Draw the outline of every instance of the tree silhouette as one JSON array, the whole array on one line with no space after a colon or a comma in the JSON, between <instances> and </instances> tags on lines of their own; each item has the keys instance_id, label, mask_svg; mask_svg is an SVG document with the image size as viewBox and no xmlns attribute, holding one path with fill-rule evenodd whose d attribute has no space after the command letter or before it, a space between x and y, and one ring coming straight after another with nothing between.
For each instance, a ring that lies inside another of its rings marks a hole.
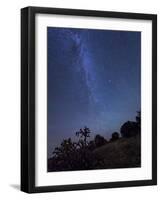
<instances>
[{"instance_id":1,"label":"tree silhouette","mask_svg":"<svg viewBox=\"0 0 161 200\"><path fill-rule=\"evenodd\" d=\"M99 147L107 143L106 139L102 136L98 134L94 137L96 138L94 139L96 147Z\"/></svg>"},{"instance_id":2,"label":"tree silhouette","mask_svg":"<svg viewBox=\"0 0 161 200\"><path fill-rule=\"evenodd\" d=\"M76 147L75 143L72 142L71 138L70 138L63 140L63 141L60 146L61 147L56 147L53 152L53 155L56 157L68 156L70 152L75 151Z\"/></svg>"},{"instance_id":3,"label":"tree silhouette","mask_svg":"<svg viewBox=\"0 0 161 200\"><path fill-rule=\"evenodd\" d=\"M91 140L88 144L88 149L90 150L94 150L96 147L94 140Z\"/></svg>"},{"instance_id":4,"label":"tree silhouette","mask_svg":"<svg viewBox=\"0 0 161 200\"><path fill-rule=\"evenodd\" d=\"M111 141L117 141L115 140L119 139L119 133L118 132L114 132L113 134L112 132L112 136L110 140Z\"/></svg>"},{"instance_id":5,"label":"tree silhouette","mask_svg":"<svg viewBox=\"0 0 161 200\"><path fill-rule=\"evenodd\" d=\"M139 110L137 113L136 120L137 124L138 122L138 126L141 126L141 112Z\"/></svg>"},{"instance_id":6,"label":"tree silhouette","mask_svg":"<svg viewBox=\"0 0 161 200\"><path fill-rule=\"evenodd\" d=\"M69 170L73 168L74 167L75 159L74 161L75 154L77 150L76 151L77 147L76 149L76 143L72 142L71 138L67 138L69 139L64 139L60 145L60 146L55 148L53 152L53 157L51 163L52 163L51 166L48 166L52 169L54 165L56 171L58 169L60 170L64 170L68 169Z\"/></svg>"},{"instance_id":7,"label":"tree silhouette","mask_svg":"<svg viewBox=\"0 0 161 200\"><path fill-rule=\"evenodd\" d=\"M130 137L134 136L138 134L140 134L141 130L141 112L139 111L138 110L136 118L136 122L130 121L128 121L122 125L120 130L122 137Z\"/></svg>"},{"instance_id":8,"label":"tree silhouette","mask_svg":"<svg viewBox=\"0 0 161 200\"><path fill-rule=\"evenodd\" d=\"M84 139L82 140L80 140L80 142L82 145L83 147L83 145L86 146L87 146L87 138L90 137L90 131L91 133L90 129L85 126L82 130L81 128L77 133L76 131L76 136Z\"/></svg>"},{"instance_id":9,"label":"tree silhouette","mask_svg":"<svg viewBox=\"0 0 161 200\"><path fill-rule=\"evenodd\" d=\"M139 128L137 122L127 121L127 122L123 124L120 130L122 137L129 138L127 137L131 137L137 135L139 132Z\"/></svg>"}]
</instances>

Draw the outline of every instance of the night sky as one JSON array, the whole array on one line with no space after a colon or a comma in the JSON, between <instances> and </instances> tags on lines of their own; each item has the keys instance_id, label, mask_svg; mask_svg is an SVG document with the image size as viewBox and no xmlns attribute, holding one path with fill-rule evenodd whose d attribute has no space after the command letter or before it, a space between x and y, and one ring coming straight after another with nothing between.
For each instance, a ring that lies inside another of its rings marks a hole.
<instances>
[{"instance_id":1,"label":"night sky","mask_svg":"<svg viewBox=\"0 0 161 200\"><path fill-rule=\"evenodd\" d=\"M88 29L63 28L47 27L48 55L47 53L48 61L48 157L50 157L52 152L56 146L59 146L63 139L66 139L70 137L74 140L76 139L75 132L84 127L85 126L89 127L91 131L91 140L97 134L103 135L107 139L110 137L112 132L120 130L120 126L125 122L129 120L135 120L136 112L141 109L141 98L140 94L141 86L141 65L141 32L102 30Z\"/></svg>"}]
</instances>

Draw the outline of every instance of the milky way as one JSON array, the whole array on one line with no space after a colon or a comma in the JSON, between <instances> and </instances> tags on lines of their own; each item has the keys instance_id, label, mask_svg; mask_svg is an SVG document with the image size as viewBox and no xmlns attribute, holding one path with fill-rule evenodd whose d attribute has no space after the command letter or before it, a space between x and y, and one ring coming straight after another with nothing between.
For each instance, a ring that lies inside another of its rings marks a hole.
<instances>
[{"instance_id":1,"label":"milky way","mask_svg":"<svg viewBox=\"0 0 161 200\"><path fill-rule=\"evenodd\" d=\"M91 54L90 49L88 46L88 42L90 35L88 30L87 30L80 34L79 31L75 31L70 29L65 29L64 31L67 35L69 34L68 38L69 42L71 39L74 43L76 47L78 53L75 59L75 63L73 65L73 69L76 70L81 70L77 68L81 68L83 72L85 83L88 89L89 95L88 93L89 102L90 106L89 104L88 110L94 110L96 115L94 116L93 117L95 123L95 127L96 125L98 130L102 125L103 121L101 119L103 115L104 118L104 113L108 112L106 111L107 104L104 104L103 99L100 92L101 90L101 86L100 82L98 85L98 79L99 81L101 77L98 76L96 72L96 67L94 61L93 63L92 52Z\"/></svg>"},{"instance_id":2,"label":"milky way","mask_svg":"<svg viewBox=\"0 0 161 200\"><path fill-rule=\"evenodd\" d=\"M48 81L48 155L51 155L54 146L58 146L63 139L70 137L74 139L74 133L82 127L86 125L92 130L92 137L98 133L108 138L113 131L119 131L121 124L126 121L135 119L136 111L140 109L140 64L141 60L140 55L141 34L136 32L101 30L78 29L60 28L48 27Z\"/></svg>"},{"instance_id":3,"label":"milky way","mask_svg":"<svg viewBox=\"0 0 161 200\"><path fill-rule=\"evenodd\" d=\"M89 92L90 103L92 101L96 103L98 102L98 96L99 92L97 91L96 90L96 82L95 82L97 78L96 79L95 65L92 61L92 55L90 54L90 50L88 46L87 45L86 41L88 38L88 32L85 34L80 35L80 33L70 29L65 29L60 33L63 38L64 34L66 35L67 39L66 43L69 44L69 46L66 47L69 48L71 43L74 43L75 47L75 49L77 52L76 57L75 55L73 66L73 70L77 70L80 71L80 67L83 70L84 74L84 79Z\"/></svg>"}]
</instances>

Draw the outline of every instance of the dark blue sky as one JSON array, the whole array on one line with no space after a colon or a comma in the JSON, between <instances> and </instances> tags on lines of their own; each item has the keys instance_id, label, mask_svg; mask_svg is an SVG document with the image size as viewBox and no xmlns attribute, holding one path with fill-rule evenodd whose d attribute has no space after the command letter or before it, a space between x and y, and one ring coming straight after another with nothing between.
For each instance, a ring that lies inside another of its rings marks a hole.
<instances>
[{"instance_id":1,"label":"dark blue sky","mask_svg":"<svg viewBox=\"0 0 161 200\"><path fill-rule=\"evenodd\" d=\"M47 31L48 49L48 134L48 156L50 156L55 147L59 145L63 139L70 137L75 140L75 132L86 126L90 128L92 137L97 134L101 134L108 139L113 131L119 131L122 124L128 120L135 120L136 112L141 109L141 99L140 95L141 85L141 66L141 32L118 31L106 30L82 29L60 28L48 27Z\"/></svg>"}]
</instances>

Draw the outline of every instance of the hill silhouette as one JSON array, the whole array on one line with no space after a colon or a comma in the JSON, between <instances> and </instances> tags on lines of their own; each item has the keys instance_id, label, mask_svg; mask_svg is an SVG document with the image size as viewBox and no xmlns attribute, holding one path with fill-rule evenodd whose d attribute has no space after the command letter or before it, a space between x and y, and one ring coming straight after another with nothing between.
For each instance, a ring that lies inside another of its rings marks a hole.
<instances>
[{"instance_id":1,"label":"hill silhouette","mask_svg":"<svg viewBox=\"0 0 161 200\"><path fill-rule=\"evenodd\" d=\"M128 121L123 124L120 129L121 137L119 133L117 132L112 133L110 141L108 141L102 136L98 134L95 136L94 140L89 141L91 130L86 126L75 133L78 138L78 142L73 142L71 138L64 139L60 145L54 149L52 157L48 159L48 172L57 171L67 171L80 170L103 169L126 168L132 168L141 166L141 115L139 111L134 122Z\"/></svg>"}]
</instances>

